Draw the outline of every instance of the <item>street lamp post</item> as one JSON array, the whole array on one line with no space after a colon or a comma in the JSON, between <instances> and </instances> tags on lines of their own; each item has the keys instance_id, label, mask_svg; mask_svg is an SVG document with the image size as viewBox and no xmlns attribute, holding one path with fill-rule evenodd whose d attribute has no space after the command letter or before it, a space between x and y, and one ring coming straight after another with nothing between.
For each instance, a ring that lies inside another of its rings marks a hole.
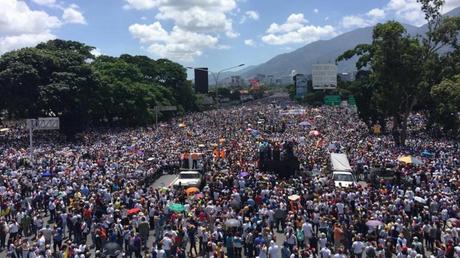
<instances>
[{"instance_id":1,"label":"street lamp post","mask_svg":"<svg viewBox=\"0 0 460 258\"><path fill-rule=\"evenodd\" d=\"M192 67L187 67L185 68L196 70L209 72L212 74L213 78L215 81L216 99L217 105L217 107L219 103L218 98L218 87L219 77L222 72L230 70L235 68L244 66L246 64L240 64L238 65L222 69L220 71L216 72L209 71L205 69L196 68Z\"/></svg>"}]
</instances>

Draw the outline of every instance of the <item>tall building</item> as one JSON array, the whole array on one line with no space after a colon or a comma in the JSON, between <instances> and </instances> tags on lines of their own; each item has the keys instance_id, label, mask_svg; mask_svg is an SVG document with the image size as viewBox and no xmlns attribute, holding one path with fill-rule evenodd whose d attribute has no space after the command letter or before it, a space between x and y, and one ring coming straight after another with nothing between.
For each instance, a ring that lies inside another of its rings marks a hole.
<instances>
[{"instance_id":1,"label":"tall building","mask_svg":"<svg viewBox=\"0 0 460 258\"><path fill-rule=\"evenodd\" d=\"M196 93L200 93L207 94L209 89L208 74L208 68L196 68L194 69L195 81L195 91Z\"/></svg>"}]
</instances>

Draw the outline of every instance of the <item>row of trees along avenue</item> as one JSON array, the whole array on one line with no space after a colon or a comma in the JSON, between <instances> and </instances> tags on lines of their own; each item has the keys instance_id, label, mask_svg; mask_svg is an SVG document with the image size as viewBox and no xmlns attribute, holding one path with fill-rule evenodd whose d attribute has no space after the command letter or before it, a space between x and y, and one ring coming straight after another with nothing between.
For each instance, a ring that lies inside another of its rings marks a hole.
<instances>
[{"instance_id":1,"label":"row of trees along avenue","mask_svg":"<svg viewBox=\"0 0 460 258\"><path fill-rule=\"evenodd\" d=\"M153 123L155 118L154 107L158 105L177 105L180 112L195 110L195 97L192 90L191 82L186 80L186 69L180 65L165 59L154 60L144 56L122 55L118 57L102 56L96 57L90 53L94 48L78 42L58 40L52 40L32 48L26 48L6 53L0 57L0 110L7 119L16 119L33 118L47 116L59 116L61 121L61 130L68 135L72 135L90 125L117 124L126 126L145 125Z\"/></svg>"},{"instance_id":2,"label":"row of trees along avenue","mask_svg":"<svg viewBox=\"0 0 460 258\"><path fill-rule=\"evenodd\" d=\"M460 122L459 118L460 106L460 48L458 43L460 24L460 17L443 17L440 13L444 0L417 0L421 5L427 21L427 31L425 35L410 36L400 23L392 21L374 26L372 43L359 45L338 57L337 62L358 56L357 66L358 72L357 80L349 88L356 97L359 112L364 121L382 121L386 119L392 120L391 131L397 144L404 144L407 136L408 116L414 112L423 112L428 117L427 130L440 128L451 136L458 137Z\"/></svg>"}]
</instances>

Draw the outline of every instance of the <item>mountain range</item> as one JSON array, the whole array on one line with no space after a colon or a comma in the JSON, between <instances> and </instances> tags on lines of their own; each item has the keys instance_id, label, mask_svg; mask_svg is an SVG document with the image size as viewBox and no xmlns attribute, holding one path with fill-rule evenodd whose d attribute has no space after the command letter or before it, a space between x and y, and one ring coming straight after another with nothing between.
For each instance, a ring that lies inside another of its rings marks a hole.
<instances>
[{"instance_id":1,"label":"mountain range","mask_svg":"<svg viewBox=\"0 0 460 258\"><path fill-rule=\"evenodd\" d=\"M333 63L339 55L359 44L371 43L372 37L373 27L366 27L357 29L350 31L328 40L320 40L308 44L291 52L278 55L272 58L266 62L258 65L246 67L247 68L231 73L227 73L221 77L224 78L233 75L239 75L247 79L252 78L258 74L272 75L276 78L290 75L293 69L298 73L310 74L312 69L312 64L323 63ZM346 72L352 72L356 70L355 65L357 58L338 63L337 69L339 73ZM419 27L403 24L407 31L411 35L423 35L427 30L427 24ZM445 16L460 16L460 6L443 15Z\"/></svg>"}]
</instances>

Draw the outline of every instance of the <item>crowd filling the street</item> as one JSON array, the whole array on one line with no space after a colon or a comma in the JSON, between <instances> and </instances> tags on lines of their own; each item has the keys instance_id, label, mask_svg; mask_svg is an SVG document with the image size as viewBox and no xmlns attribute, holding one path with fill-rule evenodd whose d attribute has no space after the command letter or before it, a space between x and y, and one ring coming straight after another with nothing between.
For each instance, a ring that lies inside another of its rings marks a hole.
<instances>
[{"instance_id":1,"label":"crowd filling the street","mask_svg":"<svg viewBox=\"0 0 460 258\"><path fill-rule=\"evenodd\" d=\"M252 257L266 258L335 257L396 257L400 258L435 257L460 257L460 210L459 206L460 154L458 142L441 138L433 138L424 131L425 119L422 114L411 114L408 123L408 136L405 146L396 146L392 136L367 127L351 108L322 106L317 108L301 106L282 98L266 98L241 105L202 112L191 113L154 126L135 129L99 129L82 133L76 142L63 141L55 132L40 132L36 134L33 155L28 150L28 130L12 127L0 135L0 256L19 258L52 257L146 257L150 258L191 257L224 258ZM186 179L154 187L155 180L167 175L176 175L183 171L199 171L200 184L189 185ZM330 153L344 154L351 168L351 177L347 178L345 173L334 176ZM352 179L350 184L337 184L338 178ZM391 127L391 121L387 121L386 127ZM386 176L378 176L382 170Z\"/></svg>"}]
</instances>

